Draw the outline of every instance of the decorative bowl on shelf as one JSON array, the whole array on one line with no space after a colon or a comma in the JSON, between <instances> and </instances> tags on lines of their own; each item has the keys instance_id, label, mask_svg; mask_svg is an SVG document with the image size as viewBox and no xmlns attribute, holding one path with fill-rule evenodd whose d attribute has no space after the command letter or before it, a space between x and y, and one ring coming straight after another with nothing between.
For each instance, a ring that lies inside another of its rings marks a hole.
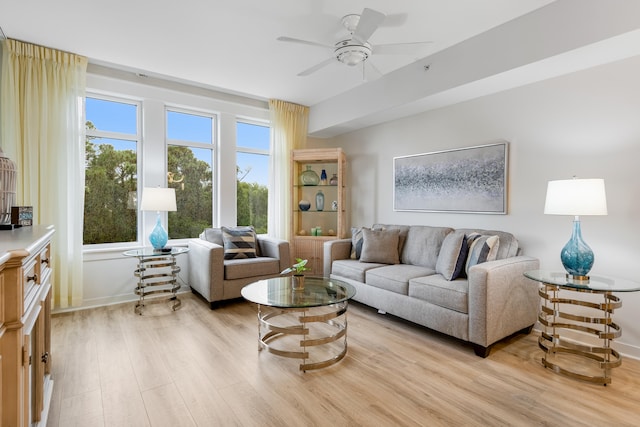
<instances>
[{"instance_id":1,"label":"decorative bowl on shelf","mask_svg":"<svg viewBox=\"0 0 640 427\"><path fill-rule=\"evenodd\" d=\"M300 200L299 203L299 207L301 211L307 211L310 209L311 205L309 201L304 200Z\"/></svg>"}]
</instances>

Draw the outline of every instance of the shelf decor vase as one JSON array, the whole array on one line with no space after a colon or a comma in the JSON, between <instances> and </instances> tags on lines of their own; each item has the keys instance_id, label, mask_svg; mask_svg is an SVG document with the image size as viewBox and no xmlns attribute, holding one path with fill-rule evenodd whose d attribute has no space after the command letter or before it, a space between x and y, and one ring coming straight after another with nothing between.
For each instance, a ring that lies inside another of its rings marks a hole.
<instances>
[{"instance_id":1,"label":"shelf decor vase","mask_svg":"<svg viewBox=\"0 0 640 427\"><path fill-rule=\"evenodd\" d=\"M307 165L306 170L301 173L300 176L300 181L302 185L307 186L317 186L320 180L320 179L316 172L311 169L311 166Z\"/></svg>"},{"instance_id":2,"label":"shelf decor vase","mask_svg":"<svg viewBox=\"0 0 640 427\"><path fill-rule=\"evenodd\" d=\"M337 186L338 184L338 179L337 174L333 174L330 180L329 179L329 184L332 186Z\"/></svg>"},{"instance_id":3,"label":"shelf decor vase","mask_svg":"<svg viewBox=\"0 0 640 427\"><path fill-rule=\"evenodd\" d=\"M303 275L292 275L291 278L291 282L292 288L294 291L303 290L304 288L304 282L305 276Z\"/></svg>"},{"instance_id":4,"label":"shelf decor vase","mask_svg":"<svg viewBox=\"0 0 640 427\"><path fill-rule=\"evenodd\" d=\"M320 190L319 190L316 195L316 210L319 211L323 211L324 209L324 195L322 191Z\"/></svg>"},{"instance_id":5,"label":"shelf decor vase","mask_svg":"<svg viewBox=\"0 0 640 427\"><path fill-rule=\"evenodd\" d=\"M327 175L325 169L322 169L320 177L320 184L323 185L327 185Z\"/></svg>"}]
</instances>

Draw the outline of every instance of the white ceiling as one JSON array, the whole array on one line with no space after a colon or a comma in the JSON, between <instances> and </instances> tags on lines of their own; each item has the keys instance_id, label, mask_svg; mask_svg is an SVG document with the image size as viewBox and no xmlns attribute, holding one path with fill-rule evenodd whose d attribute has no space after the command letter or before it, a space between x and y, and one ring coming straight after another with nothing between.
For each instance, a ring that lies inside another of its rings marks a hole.
<instances>
[{"instance_id":1,"label":"white ceiling","mask_svg":"<svg viewBox=\"0 0 640 427\"><path fill-rule=\"evenodd\" d=\"M307 77L297 77L298 73L333 55L331 50L276 41L277 36L288 36L332 45L346 32L340 23L341 16L361 12L365 6L387 14L387 19L369 40L375 44L433 41L409 54L373 56L370 61L384 74L473 36L551 2L552 0L289 0L58 0L3 1L0 7L0 26L8 37L85 55L94 63L113 65L155 76L164 76L263 99L277 98L310 106L363 83L362 68L351 68L336 62Z\"/></svg>"},{"instance_id":2,"label":"white ceiling","mask_svg":"<svg viewBox=\"0 0 640 427\"><path fill-rule=\"evenodd\" d=\"M310 136L328 137L377 123L609 62L640 53L640 1L624 0L221 0L20 0L0 3L0 27L7 37L85 55L91 63L196 85L260 100L275 98L310 106ZM407 55L373 55L369 60L384 75L375 77L365 68L366 82L361 68L350 68L336 61L307 77L298 77L298 73L330 57L331 49L276 41L277 36L286 36L331 45L347 34L340 22L343 15L360 12L366 7L385 13L388 17L369 40L373 44L433 41Z\"/></svg>"}]
</instances>

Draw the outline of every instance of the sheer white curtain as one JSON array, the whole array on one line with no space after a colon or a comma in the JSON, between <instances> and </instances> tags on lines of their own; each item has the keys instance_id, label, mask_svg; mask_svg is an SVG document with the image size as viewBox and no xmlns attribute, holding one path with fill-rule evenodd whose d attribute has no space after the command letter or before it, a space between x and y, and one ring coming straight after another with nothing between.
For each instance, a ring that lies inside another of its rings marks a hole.
<instances>
[{"instance_id":1,"label":"sheer white curtain","mask_svg":"<svg viewBox=\"0 0 640 427\"><path fill-rule=\"evenodd\" d=\"M82 300L82 246L84 191L84 125L83 102L85 89L87 58L80 56L6 38L2 44L3 53L0 97L1 141L4 151L16 164L18 175L17 184L17 204L33 206L34 224L53 224L57 230L53 240L53 294L55 306L62 308L80 305Z\"/></svg>"},{"instance_id":2,"label":"sheer white curtain","mask_svg":"<svg viewBox=\"0 0 640 427\"><path fill-rule=\"evenodd\" d=\"M269 103L273 136L271 181L268 204L268 225L269 235L290 241L291 201L290 194L291 188L290 153L292 149L303 148L307 139L309 107L272 99Z\"/></svg>"}]
</instances>

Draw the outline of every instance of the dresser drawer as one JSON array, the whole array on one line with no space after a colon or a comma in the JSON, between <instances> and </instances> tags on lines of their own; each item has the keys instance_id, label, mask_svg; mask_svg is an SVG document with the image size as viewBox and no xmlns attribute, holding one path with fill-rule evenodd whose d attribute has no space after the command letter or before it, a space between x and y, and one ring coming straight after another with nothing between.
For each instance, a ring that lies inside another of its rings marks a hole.
<instances>
[{"instance_id":1,"label":"dresser drawer","mask_svg":"<svg viewBox=\"0 0 640 427\"><path fill-rule=\"evenodd\" d=\"M35 301L41 285L40 266L39 260L35 257L26 263L23 268L24 303L24 311L26 312L28 309Z\"/></svg>"}]
</instances>

